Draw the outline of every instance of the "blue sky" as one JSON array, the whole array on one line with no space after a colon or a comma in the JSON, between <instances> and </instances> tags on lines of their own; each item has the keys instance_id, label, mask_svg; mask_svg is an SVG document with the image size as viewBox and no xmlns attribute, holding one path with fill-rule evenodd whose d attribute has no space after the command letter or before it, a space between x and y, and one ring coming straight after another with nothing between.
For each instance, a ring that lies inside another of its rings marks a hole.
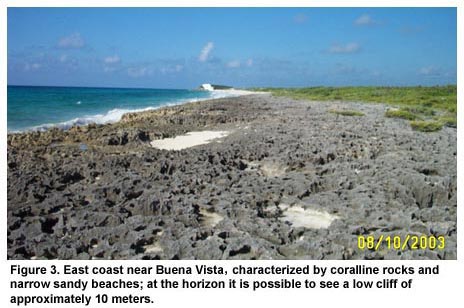
<instances>
[{"instance_id":1,"label":"blue sky","mask_svg":"<svg viewBox=\"0 0 464 308\"><path fill-rule=\"evenodd\" d=\"M204 82L233 85L238 87L273 86L418 85L455 84L457 51L456 34L456 8L208 8L8 8L8 85L94 86L113 87L193 88Z\"/></svg>"}]
</instances>

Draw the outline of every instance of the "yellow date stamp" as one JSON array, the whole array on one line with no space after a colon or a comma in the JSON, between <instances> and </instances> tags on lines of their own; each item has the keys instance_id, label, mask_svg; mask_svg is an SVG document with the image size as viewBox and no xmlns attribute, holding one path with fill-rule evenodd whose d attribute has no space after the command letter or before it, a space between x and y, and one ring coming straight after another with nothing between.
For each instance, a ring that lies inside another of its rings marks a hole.
<instances>
[{"instance_id":1,"label":"yellow date stamp","mask_svg":"<svg viewBox=\"0 0 464 308\"><path fill-rule=\"evenodd\" d=\"M370 235L362 235L358 236L358 249L363 250L373 250L377 251L381 249L396 250L407 250L405 249L414 250L443 250L445 247L445 236L425 235L408 235L404 236L394 235L395 236L388 235L386 236L382 235L378 236Z\"/></svg>"}]
</instances>

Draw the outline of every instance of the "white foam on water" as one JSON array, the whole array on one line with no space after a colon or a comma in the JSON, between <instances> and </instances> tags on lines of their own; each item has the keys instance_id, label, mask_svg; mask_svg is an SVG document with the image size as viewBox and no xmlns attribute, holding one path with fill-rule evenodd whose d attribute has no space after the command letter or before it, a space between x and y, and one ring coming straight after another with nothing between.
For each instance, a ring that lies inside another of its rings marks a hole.
<instances>
[{"instance_id":1,"label":"white foam on water","mask_svg":"<svg viewBox=\"0 0 464 308\"><path fill-rule=\"evenodd\" d=\"M45 131L52 128L68 129L74 126L81 126L91 124L105 124L114 123L120 121L123 115L127 113L135 113L159 109L161 108L189 103L221 98L243 96L241 95L257 94L260 92L256 92L241 90L229 89L231 90L216 90L210 91L210 96L205 98L182 99L174 102L164 103L161 105L154 107L149 107L137 109L118 109L120 108L113 109L104 114L89 115L75 118L70 120L57 123L47 123L35 126L22 130L9 130L10 133L16 133L24 131ZM76 104L80 105L81 101L76 102Z\"/></svg>"},{"instance_id":2,"label":"white foam on water","mask_svg":"<svg viewBox=\"0 0 464 308\"><path fill-rule=\"evenodd\" d=\"M36 126L32 127L27 130L38 131L44 131L54 127L62 129L68 129L73 126L80 126L89 124L93 123L98 124L105 124L112 123L116 122L120 120L124 114L134 112L140 112L152 110L157 108L151 107L146 107L148 108L130 110L132 109L113 109L109 111L105 114L98 114L75 118L70 120L58 123L49 123Z\"/></svg>"}]
</instances>

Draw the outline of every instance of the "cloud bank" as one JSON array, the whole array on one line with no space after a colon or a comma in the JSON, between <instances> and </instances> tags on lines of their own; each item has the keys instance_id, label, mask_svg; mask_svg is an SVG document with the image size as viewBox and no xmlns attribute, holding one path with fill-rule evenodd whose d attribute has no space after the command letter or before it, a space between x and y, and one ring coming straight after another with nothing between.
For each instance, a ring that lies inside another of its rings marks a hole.
<instances>
[{"instance_id":1,"label":"cloud bank","mask_svg":"<svg viewBox=\"0 0 464 308\"><path fill-rule=\"evenodd\" d=\"M351 42L353 43L348 43L344 45L339 44L335 44L331 47L330 47L328 51L333 54L346 54L355 53L359 51L361 47L359 47L361 46L357 43Z\"/></svg>"},{"instance_id":2,"label":"cloud bank","mask_svg":"<svg viewBox=\"0 0 464 308\"><path fill-rule=\"evenodd\" d=\"M107 64L116 64L120 62L121 60L119 56L115 55L113 56L109 56L105 58L104 59L104 63Z\"/></svg>"},{"instance_id":3,"label":"cloud bank","mask_svg":"<svg viewBox=\"0 0 464 308\"><path fill-rule=\"evenodd\" d=\"M199 55L198 59L200 62L204 62L208 59L209 55L213 49L214 47L214 43L212 42L208 42L203 48L201 51L200 55Z\"/></svg>"},{"instance_id":4,"label":"cloud bank","mask_svg":"<svg viewBox=\"0 0 464 308\"><path fill-rule=\"evenodd\" d=\"M365 26L374 25L377 23L371 16L367 14L364 14L362 15L354 21L354 24L358 26Z\"/></svg>"},{"instance_id":5,"label":"cloud bank","mask_svg":"<svg viewBox=\"0 0 464 308\"><path fill-rule=\"evenodd\" d=\"M57 44L59 48L68 49L77 49L81 48L85 46L85 42L81 35L77 32L65 37L63 37L59 40Z\"/></svg>"}]
</instances>

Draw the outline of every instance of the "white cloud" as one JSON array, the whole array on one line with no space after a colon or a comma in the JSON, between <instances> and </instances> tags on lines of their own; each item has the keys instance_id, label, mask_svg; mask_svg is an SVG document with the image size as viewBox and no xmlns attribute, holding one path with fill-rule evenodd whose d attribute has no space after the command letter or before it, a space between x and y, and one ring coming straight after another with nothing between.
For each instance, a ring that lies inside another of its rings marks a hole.
<instances>
[{"instance_id":1,"label":"white cloud","mask_svg":"<svg viewBox=\"0 0 464 308\"><path fill-rule=\"evenodd\" d=\"M208 42L203 48L201 51L200 55L199 55L198 59L200 62L204 62L208 59L209 55L213 49L214 47L214 43L212 42Z\"/></svg>"},{"instance_id":2,"label":"white cloud","mask_svg":"<svg viewBox=\"0 0 464 308\"><path fill-rule=\"evenodd\" d=\"M306 22L308 19L308 18L305 14L301 13L300 13L294 16L294 22L298 24L302 24Z\"/></svg>"},{"instance_id":3,"label":"white cloud","mask_svg":"<svg viewBox=\"0 0 464 308\"><path fill-rule=\"evenodd\" d=\"M41 69L43 65L39 63L31 63L33 64L26 63L24 66L24 71L35 71Z\"/></svg>"},{"instance_id":4,"label":"white cloud","mask_svg":"<svg viewBox=\"0 0 464 308\"><path fill-rule=\"evenodd\" d=\"M169 73L176 73L181 72L184 68L184 66L179 64L178 64L174 66L164 67L160 69L160 72L164 74Z\"/></svg>"},{"instance_id":5,"label":"white cloud","mask_svg":"<svg viewBox=\"0 0 464 308\"><path fill-rule=\"evenodd\" d=\"M236 68L240 67L241 64L239 60L235 60L231 61L226 64L228 66L226 67L232 68Z\"/></svg>"},{"instance_id":6,"label":"white cloud","mask_svg":"<svg viewBox=\"0 0 464 308\"><path fill-rule=\"evenodd\" d=\"M105 73L108 73L116 71L116 68L114 67L109 66L105 66L103 69Z\"/></svg>"},{"instance_id":7,"label":"white cloud","mask_svg":"<svg viewBox=\"0 0 464 308\"><path fill-rule=\"evenodd\" d=\"M127 72L130 77L137 78L146 76L152 74L152 69L151 69L147 67L131 67L127 69Z\"/></svg>"},{"instance_id":8,"label":"white cloud","mask_svg":"<svg viewBox=\"0 0 464 308\"><path fill-rule=\"evenodd\" d=\"M363 14L354 21L354 24L359 26L363 26L372 25L376 24L376 22L371 16L367 14Z\"/></svg>"},{"instance_id":9,"label":"white cloud","mask_svg":"<svg viewBox=\"0 0 464 308\"><path fill-rule=\"evenodd\" d=\"M58 45L59 48L70 49L78 49L84 47L85 43L84 39L81 37L80 33L74 33L70 35L65 37L64 37L59 40Z\"/></svg>"},{"instance_id":10,"label":"white cloud","mask_svg":"<svg viewBox=\"0 0 464 308\"><path fill-rule=\"evenodd\" d=\"M419 74L421 75L433 77L434 76L438 76L442 75L442 70L439 68L432 66L427 66L419 69Z\"/></svg>"},{"instance_id":11,"label":"white cloud","mask_svg":"<svg viewBox=\"0 0 464 308\"><path fill-rule=\"evenodd\" d=\"M119 56L115 55L113 56L109 56L105 58L104 59L104 63L107 64L116 64L120 62L121 61Z\"/></svg>"},{"instance_id":12,"label":"white cloud","mask_svg":"<svg viewBox=\"0 0 464 308\"><path fill-rule=\"evenodd\" d=\"M330 53L339 54L345 54L358 52L360 49L360 45L357 43L350 43L343 45L337 44L333 45L329 50Z\"/></svg>"},{"instance_id":13,"label":"white cloud","mask_svg":"<svg viewBox=\"0 0 464 308\"><path fill-rule=\"evenodd\" d=\"M247 60L246 64L249 68L250 67L253 65L253 58L252 60L251 58Z\"/></svg>"},{"instance_id":14,"label":"white cloud","mask_svg":"<svg viewBox=\"0 0 464 308\"><path fill-rule=\"evenodd\" d=\"M399 28L399 32L406 35L413 35L421 32L425 30L425 28L420 26L403 26Z\"/></svg>"},{"instance_id":15,"label":"white cloud","mask_svg":"<svg viewBox=\"0 0 464 308\"><path fill-rule=\"evenodd\" d=\"M63 68L70 69L72 70L77 68L78 66L78 60L66 54L61 54L57 59L49 60L52 61L52 65L53 65L57 64L62 66Z\"/></svg>"}]
</instances>

